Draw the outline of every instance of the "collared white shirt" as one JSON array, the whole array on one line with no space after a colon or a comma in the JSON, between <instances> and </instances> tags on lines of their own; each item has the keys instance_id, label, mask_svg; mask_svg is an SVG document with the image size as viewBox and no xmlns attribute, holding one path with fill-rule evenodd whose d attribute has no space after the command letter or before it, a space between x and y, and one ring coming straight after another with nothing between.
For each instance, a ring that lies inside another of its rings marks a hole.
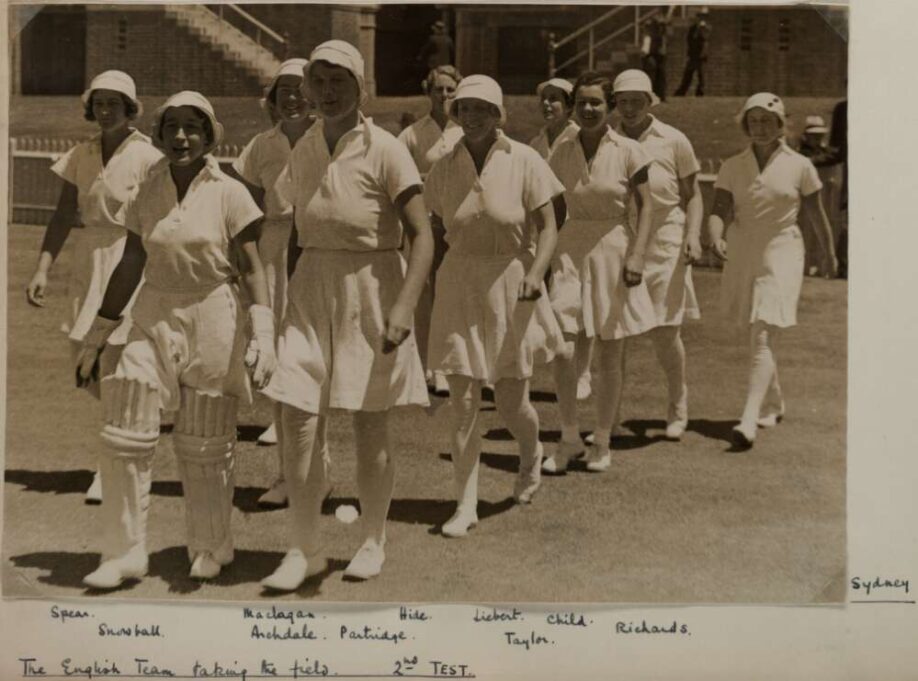
<instances>
[{"instance_id":1,"label":"collared white shirt","mask_svg":"<svg viewBox=\"0 0 918 681\"><path fill-rule=\"evenodd\" d=\"M760 172L752 146L726 160L721 167L714 188L728 191L733 197L735 226L740 229L766 229L770 232L796 226L801 198L820 190L822 185L817 172L811 161L791 148L783 140Z\"/></svg>"},{"instance_id":2,"label":"collared white shirt","mask_svg":"<svg viewBox=\"0 0 918 681\"><path fill-rule=\"evenodd\" d=\"M180 203L167 159L154 166L126 210L126 228L141 236L147 256L144 274L147 283L157 288L172 291L194 290L219 284L236 274L230 256L230 241L249 225L262 217L262 213L243 184L223 172L215 158L208 154L204 167L192 181Z\"/></svg>"},{"instance_id":3,"label":"collared white shirt","mask_svg":"<svg viewBox=\"0 0 918 681\"><path fill-rule=\"evenodd\" d=\"M78 190L78 203L82 224L86 227L124 227L124 207L152 166L162 158L162 154L151 144L150 138L136 130L132 129L103 168L102 159L101 132L72 148L51 166L51 170L64 180L76 186Z\"/></svg>"},{"instance_id":4,"label":"collared white shirt","mask_svg":"<svg viewBox=\"0 0 918 681\"><path fill-rule=\"evenodd\" d=\"M421 175L426 176L433 164L452 150L456 143L461 139L463 134L460 126L450 119L442 130L434 119L428 114L405 129L399 134L398 138L408 149Z\"/></svg>"},{"instance_id":5,"label":"collared white shirt","mask_svg":"<svg viewBox=\"0 0 918 681\"><path fill-rule=\"evenodd\" d=\"M542 128L537 136L530 141L529 145L533 147L544 159L548 160L550 156L558 146L568 138L576 136L580 129L579 125L573 120L569 119L566 125L560 132L555 139L553 143L549 144L547 126Z\"/></svg>"},{"instance_id":6,"label":"collared white shirt","mask_svg":"<svg viewBox=\"0 0 918 681\"><path fill-rule=\"evenodd\" d=\"M402 229L394 200L408 188L422 184L418 171L406 147L389 133L361 114L357 126L338 139L334 152L330 154L323 132L323 120L317 121L295 146L287 166L278 181L279 192L294 204L298 243L301 248L363 251L396 249L401 245Z\"/></svg>"},{"instance_id":7,"label":"collared white shirt","mask_svg":"<svg viewBox=\"0 0 918 681\"><path fill-rule=\"evenodd\" d=\"M265 192L264 199L265 217L269 220L279 220L292 218L293 206L277 190L277 180L289 160L292 148L279 123L275 128L260 133L253 137L233 163L233 169L249 184L262 188Z\"/></svg>"},{"instance_id":8,"label":"collared white shirt","mask_svg":"<svg viewBox=\"0 0 918 681\"><path fill-rule=\"evenodd\" d=\"M565 188L564 195L569 219L580 220L623 220L627 218L627 207L631 195L630 180L643 168L651 164L651 158L638 142L629 139L609 128L602 138L593 158L588 164L578 135L568 138L557 147L549 160L550 166Z\"/></svg>"},{"instance_id":9,"label":"collared white shirt","mask_svg":"<svg viewBox=\"0 0 918 681\"><path fill-rule=\"evenodd\" d=\"M441 218L446 230L446 239L452 252L469 255L513 255L532 248L533 236L527 217L530 212L546 204L563 189L546 162L530 147L499 133L489 152L479 177L471 156L464 143L460 142L450 153L433 166L425 184L425 200L429 209Z\"/></svg>"},{"instance_id":10,"label":"collared white shirt","mask_svg":"<svg viewBox=\"0 0 918 681\"><path fill-rule=\"evenodd\" d=\"M653 160L648 173L648 183L654 207L672 207L680 204L679 180L699 172L700 167L691 144L687 137L679 130L651 116L651 123L642 133L637 140ZM619 134L626 136L621 121L616 129Z\"/></svg>"}]
</instances>

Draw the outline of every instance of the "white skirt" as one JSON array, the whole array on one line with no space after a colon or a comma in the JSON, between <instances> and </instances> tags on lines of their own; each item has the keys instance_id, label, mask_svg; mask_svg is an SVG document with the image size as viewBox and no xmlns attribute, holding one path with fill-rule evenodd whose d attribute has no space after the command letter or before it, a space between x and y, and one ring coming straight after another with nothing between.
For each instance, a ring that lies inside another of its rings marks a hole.
<instances>
[{"instance_id":1,"label":"white skirt","mask_svg":"<svg viewBox=\"0 0 918 681\"><path fill-rule=\"evenodd\" d=\"M700 312L693 284L691 266L686 264L683 254L683 246L685 239L686 217L684 211L678 206L654 211L652 226L647 248L643 274L654 308L657 326L680 326L684 319L700 320Z\"/></svg>"}]
</instances>

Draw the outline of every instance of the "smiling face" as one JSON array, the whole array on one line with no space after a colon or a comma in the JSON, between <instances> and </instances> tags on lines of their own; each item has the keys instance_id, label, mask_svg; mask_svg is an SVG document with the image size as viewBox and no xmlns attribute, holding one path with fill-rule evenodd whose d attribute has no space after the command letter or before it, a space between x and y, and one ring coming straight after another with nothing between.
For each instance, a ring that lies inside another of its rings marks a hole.
<instances>
[{"instance_id":1,"label":"smiling face","mask_svg":"<svg viewBox=\"0 0 918 681\"><path fill-rule=\"evenodd\" d=\"M638 91L625 91L615 93L615 100L616 108L626 126L636 126L642 123L649 114L650 106L650 98L647 93Z\"/></svg>"},{"instance_id":2,"label":"smiling face","mask_svg":"<svg viewBox=\"0 0 918 681\"><path fill-rule=\"evenodd\" d=\"M127 115L125 101L122 94L113 90L97 89L92 92L91 99L91 108L93 116L103 132L110 132L126 126L129 120Z\"/></svg>"},{"instance_id":3,"label":"smiling face","mask_svg":"<svg viewBox=\"0 0 918 681\"><path fill-rule=\"evenodd\" d=\"M541 112L544 120L549 124L565 121L569 118L570 112L567 107L566 96L564 92L559 88L549 85L542 89L540 100Z\"/></svg>"},{"instance_id":4,"label":"smiling face","mask_svg":"<svg viewBox=\"0 0 918 681\"><path fill-rule=\"evenodd\" d=\"M448 115L449 109L456 91L457 83L454 79L447 75L443 74L437 74L429 86L428 95L430 102L432 111L438 111Z\"/></svg>"},{"instance_id":5,"label":"smiling face","mask_svg":"<svg viewBox=\"0 0 918 681\"><path fill-rule=\"evenodd\" d=\"M274 87L274 100L275 108L282 121L289 122L299 122L309 117L310 103L306 100L301 91L302 77L287 74L280 77Z\"/></svg>"},{"instance_id":6,"label":"smiling face","mask_svg":"<svg viewBox=\"0 0 918 681\"><path fill-rule=\"evenodd\" d=\"M499 112L494 105L483 100L472 98L463 98L455 103L457 111L456 117L468 141L473 143L486 141L495 137L500 120Z\"/></svg>"},{"instance_id":7,"label":"smiling face","mask_svg":"<svg viewBox=\"0 0 918 681\"><path fill-rule=\"evenodd\" d=\"M321 61L317 61L310 65L308 87L311 99L317 107L320 115L326 120L335 121L343 119L355 112L359 104L360 98L360 88L355 78L346 68Z\"/></svg>"},{"instance_id":8,"label":"smiling face","mask_svg":"<svg viewBox=\"0 0 918 681\"><path fill-rule=\"evenodd\" d=\"M585 130L594 130L606 124L606 120L610 112L605 93L601 85L585 85L578 88L575 94L575 102L574 106L575 114L578 124Z\"/></svg>"},{"instance_id":9,"label":"smiling face","mask_svg":"<svg viewBox=\"0 0 918 681\"><path fill-rule=\"evenodd\" d=\"M198 110L190 106L171 107L164 112L161 125L161 135L164 153L171 164L179 166L187 166L202 158L209 142L206 119Z\"/></svg>"},{"instance_id":10,"label":"smiling face","mask_svg":"<svg viewBox=\"0 0 918 681\"><path fill-rule=\"evenodd\" d=\"M751 109L745 114L744 123L745 129L753 144L760 146L768 146L778 140L782 133L782 127L780 119L777 115L762 108L757 107Z\"/></svg>"}]
</instances>

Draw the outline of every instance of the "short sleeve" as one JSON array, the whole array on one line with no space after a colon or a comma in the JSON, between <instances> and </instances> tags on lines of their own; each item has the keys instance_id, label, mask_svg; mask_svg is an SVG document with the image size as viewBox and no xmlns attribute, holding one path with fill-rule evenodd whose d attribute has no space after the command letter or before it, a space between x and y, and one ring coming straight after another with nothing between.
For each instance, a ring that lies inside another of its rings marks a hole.
<instances>
[{"instance_id":1,"label":"short sleeve","mask_svg":"<svg viewBox=\"0 0 918 681\"><path fill-rule=\"evenodd\" d=\"M382 166L381 179L384 190L392 202L407 189L413 186L423 186L419 172L408 150L404 145L389 137L391 141L382 151Z\"/></svg>"},{"instance_id":2,"label":"short sleeve","mask_svg":"<svg viewBox=\"0 0 918 681\"><path fill-rule=\"evenodd\" d=\"M248 183L255 186L261 186L261 181L258 172L259 168L258 155L258 144L259 136L252 138L232 164L233 169Z\"/></svg>"},{"instance_id":3,"label":"short sleeve","mask_svg":"<svg viewBox=\"0 0 918 681\"><path fill-rule=\"evenodd\" d=\"M674 148L675 156L675 165L678 178L682 179L690 176L700 171L700 166L690 141L685 136L680 134L676 139Z\"/></svg>"},{"instance_id":4,"label":"short sleeve","mask_svg":"<svg viewBox=\"0 0 918 681\"><path fill-rule=\"evenodd\" d=\"M652 159L639 143L633 142L629 140L627 145L628 149L626 170L629 179L633 178L642 169L650 165Z\"/></svg>"},{"instance_id":5,"label":"short sleeve","mask_svg":"<svg viewBox=\"0 0 918 681\"><path fill-rule=\"evenodd\" d=\"M440 180L442 173L442 169L449 161L450 155L434 164L427 176L424 186L424 198L428 211L443 218L443 212L441 199L442 195L442 188Z\"/></svg>"},{"instance_id":6,"label":"short sleeve","mask_svg":"<svg viewBox=\"0 0 918 681\"><path fill-rule=\"evenodd\" d=\"M549 165L535 150L524 146L525 153L526 171L524 175L523 204L527 211L532 211L544 205L564 191L564 187L552 171Z\"/></svg>"},{"instance_id":7,"label":"short sleeve","mask_svg":"<svg viewBox=\"0 0 918 681\"><path fill-rule=\"evenodd\" d=\"M801 171L799 191L802 196L808 196L817 192L823 188L823 186L816 169L812 162L808 158L801 157Z\"/></svg>"},{"instance_id":8,"label":"short sleeve","mask_svg":"<svg viewBox=\"0 0 918 681\"><path fill-rule=\"evenodd\" d=\"M51 171L62 179L71 184L78 186L78 167L85 148L82 143L73 147L57 160L51 167Z\"/></svg>"},{"instance_id":9,"label":"short sleeve","mask_svg":"<svg viewBox=\"0 0 918 681\"><path fill-rule=\"evenodd\" d=\"M224 218L228 236L233 239L246 227L264 215L257 205L246 188L238 181L230 180L224 190Z\"/></svg>"}]
</instances>

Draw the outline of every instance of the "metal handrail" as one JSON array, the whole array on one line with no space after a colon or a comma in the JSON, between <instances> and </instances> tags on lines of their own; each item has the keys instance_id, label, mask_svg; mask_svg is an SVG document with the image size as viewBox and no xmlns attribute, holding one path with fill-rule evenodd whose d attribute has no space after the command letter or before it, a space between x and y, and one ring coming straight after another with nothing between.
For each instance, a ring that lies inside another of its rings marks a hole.
<instances>
[{"instance_id":1,"label":"metal handrail","mask_svg":"<svg viewBox=\"0 0 918 681\"><path fill-rule=\"evenodd\" d=\"M205 8L217 16L223 22L245 34L240 27L234 26L224 15L226 7L232 10L243 22L245 26L254 28L256 44L263 47L262 42L262 34L273 40L278 44L280 49L270 51L285 57L288 47L288 40L286 36L278 33L237 5L233 4L220 4L215 7L211 5L204 5Z\"/></svg>"},{"instance_id":2,"label":"metal handrail","mask_svg":"<svg viewBox=\"0 0 918 681\"><path fill-rule=\"evenodd\" d=\"M570 42L581 35L582 35L613 16L627 9L627 6L620 6L612 9L584 26L561 39L560 41L554 42L554 50Z\"/></svg>"},{"instance_id":3,"label":"metal handrail","mask_svg":"<svg viewBox=\"0 0 918 681\"><path fill-rule=\"evenodd\" d=\"M227 4L226 6L233 10L261 31L265 32L269 36L282 44L287 43L286 39L259 20L235 4Z\"/></svg>"}]
</instances>

